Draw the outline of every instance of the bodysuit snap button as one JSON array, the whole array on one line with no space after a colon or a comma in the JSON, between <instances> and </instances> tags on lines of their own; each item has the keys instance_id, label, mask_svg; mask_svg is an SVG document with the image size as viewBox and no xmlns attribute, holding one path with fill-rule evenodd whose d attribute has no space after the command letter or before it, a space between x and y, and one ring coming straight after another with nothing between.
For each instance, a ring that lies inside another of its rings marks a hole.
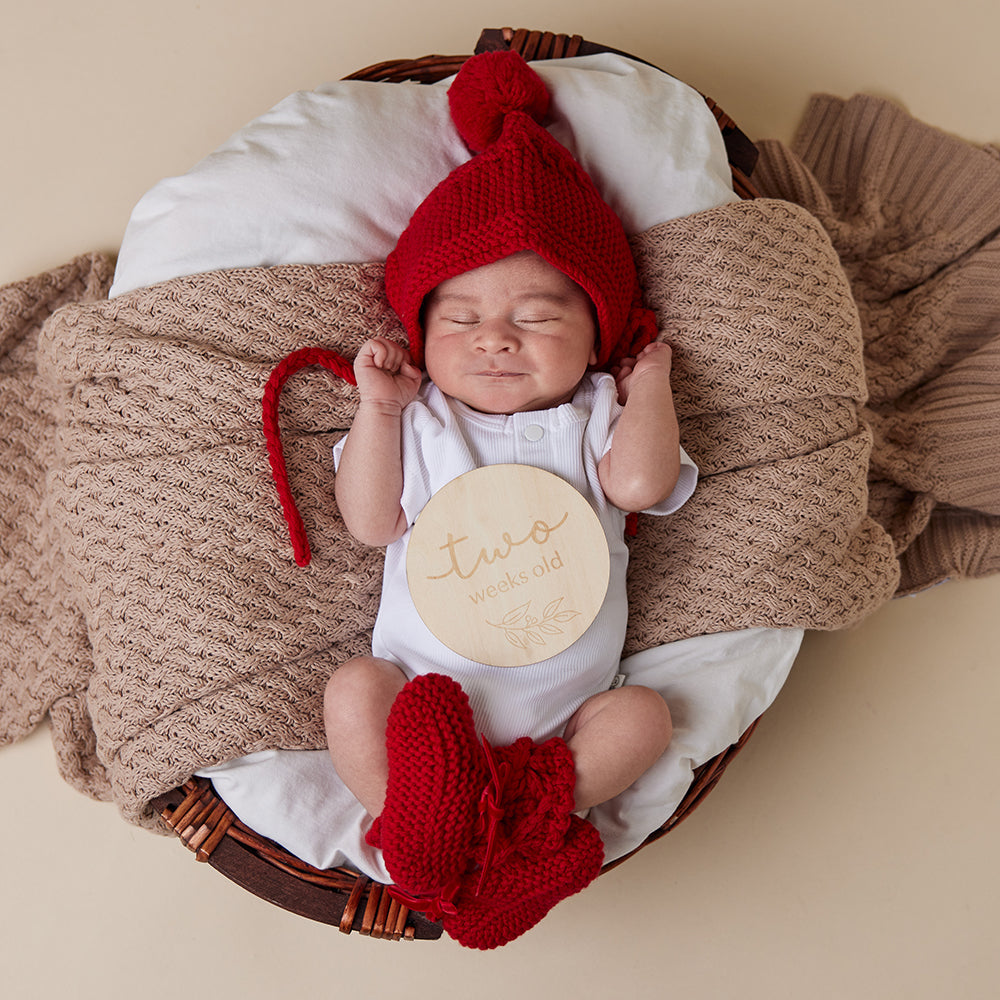
<instances>
[{"instance_id":1,"label":"bodysuit snap button","mask_svg":"<svg viewBox=\"0 0 1000 1000\"><path fill-rule=\"evenodd\" d=\"M524 437L529 441L534 442L539 441L544 435L544 431L542 427L538 425L527 425L523 431Z\"/></svg>"}]
</instances>

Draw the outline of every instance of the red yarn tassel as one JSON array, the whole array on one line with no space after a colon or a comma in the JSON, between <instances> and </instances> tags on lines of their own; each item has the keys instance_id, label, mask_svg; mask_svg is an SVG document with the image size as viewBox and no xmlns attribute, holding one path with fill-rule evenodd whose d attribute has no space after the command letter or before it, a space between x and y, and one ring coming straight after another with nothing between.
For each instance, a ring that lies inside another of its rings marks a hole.
<instances>
[{"instance_id":1,"label":"red yarn tassel","mask_svg":"<svg viewBox=\"0 0 1000 1000\"><path fill-rule=\"evenodd\" d=\"M272 475L288 528L296 563L304 568L311 561L311 552L303 523L290 488L278 420L280 393L287 379L306 366L322 366L352 385L357 385L352 364L337 352L319 347L306 347L290 354L277 365L269 377L263 396L263 429Z\"/></svg>"}]
</instances>

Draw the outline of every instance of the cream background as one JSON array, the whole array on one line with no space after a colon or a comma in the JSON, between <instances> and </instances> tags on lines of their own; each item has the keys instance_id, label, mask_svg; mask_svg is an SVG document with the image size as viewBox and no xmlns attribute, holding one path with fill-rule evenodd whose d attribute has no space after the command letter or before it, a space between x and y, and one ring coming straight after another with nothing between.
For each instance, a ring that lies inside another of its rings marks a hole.
<instances>
[{"instance_id":1,"label":"cream background","mask_svg":"<svg viewBox=\"0 0 1000 1000\"><path fill-rule=\"evenodd\" d=\"M533 932L499 952L479 955L450 943L391 944L350 937L268 906L197 863L177 843L128 827L108 805L91 802L61 783L45 731L0 752L0 974L5 998L223 997L432 996L443 998L545 997L828 998L993 998L1000 980L1000 881L996 856L1000 617L1000 579L949 584L888 606L851 632L809 635L787 686L717 790L681 828L559 907ZM1000 141L999 7L987 0L844 0L840 3L629 0L516 0L497 6L478 0L371 0L345 8L328 0L175 0L171 4L5 0L0 45L0 283L53 266L84 250L116 248L132 205L159 177L183 171L230 133L286 95L388 57L470 51L481 27L508 24L565 30L640 54L714 96L751 137L789 138L810 93L866 91L897 99L918 117L975 141Z\"/></svg>"}]
</instances>

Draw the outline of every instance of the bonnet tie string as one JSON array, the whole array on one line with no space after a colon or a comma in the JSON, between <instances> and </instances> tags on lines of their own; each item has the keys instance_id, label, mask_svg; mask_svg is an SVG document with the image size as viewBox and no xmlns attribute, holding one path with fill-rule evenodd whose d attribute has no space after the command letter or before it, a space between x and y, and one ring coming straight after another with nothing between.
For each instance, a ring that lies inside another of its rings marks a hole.
<instances>
[{"instance_id":1,"label":"bonnet tie string","mask_svg":"<svg viewBox=\"0 0 1000 1000\"><path fill-rule=\"evenodd\" d=\"M278 420L280 393L288 378L305 367L314 366L324 367L351 385L356 385L352 364L336 351L318 347L307 347L296 351L284 358L272 371L266 384L262 402L264 435L273 478L288 529L296 563L304 568L310 562L311 552L303 523L290 488L284 451L281 440Z\"/></svg>"}]
</instances>

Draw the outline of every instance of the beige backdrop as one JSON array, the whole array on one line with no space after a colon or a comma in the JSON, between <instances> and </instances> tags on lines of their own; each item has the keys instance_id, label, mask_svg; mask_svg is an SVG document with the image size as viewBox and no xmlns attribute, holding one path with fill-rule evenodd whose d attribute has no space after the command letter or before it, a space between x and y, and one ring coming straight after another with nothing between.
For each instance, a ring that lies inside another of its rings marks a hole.
<instances>
[{"instance_id":1,"label":"beige backdrop","mask_svg":"<svg viewBox=\"0 0 1000 1000\"><path fill-rule=\"evenodd\" d=\"M748 747L701 810L677 831L561 906L537 930L495 954L470 953L451 943L392 945L338 934L260 902L194 861L179 845L124 825L111 807L90 802L59 781L45 731L0 752L0 969L7 998L232 997L509 997L847 998L994 998L1000 978L1000 882L996 858L1000 616L1000 579L950 584L886 607L855 631L808 636L790 680ZM470 50L481 28L509 24L575 32L646 57L715 97L752 137L789 138L810 92L867 92L895 98L920 118L977 142L1000 141L999 7L985 0L844 0L840 3L635 0L514 0L502 6L475 0L367 0L348 9L329 0L205 0L6 3L0 45L0 283L55 265L83 250L116 248L132 205L159 177L184 170L240 126L294 90L308 88L384 58Z\"/></svg>"}]
</instances>

